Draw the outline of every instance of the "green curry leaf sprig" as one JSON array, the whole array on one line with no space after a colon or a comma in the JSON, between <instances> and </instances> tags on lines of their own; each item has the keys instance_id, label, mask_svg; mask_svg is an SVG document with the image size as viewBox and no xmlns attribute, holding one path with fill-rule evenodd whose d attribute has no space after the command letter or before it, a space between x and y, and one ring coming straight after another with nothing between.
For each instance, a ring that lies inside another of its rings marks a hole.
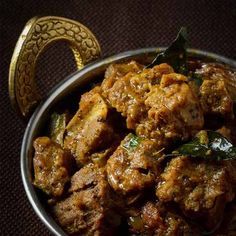
<instances>
[{"instance_id":1,"label":"green curry leaf sprig","mask_svg":"<svg viewBox=\"0 0 236 236\"><path fill-rule=\"evenodd\" d=\"M236 159L236 147L233 146L233 144L219 133L214 131L206 131L204 130L199 132L193 140L180 146L173 154L180 155L187 155L191 157L197 158L201 158L211 160L222 161L220 160Z\"/></svg>"},{"instance_id":2,"label":"green curry leaf sprig","mask_svg":"<svg viewBox=\"0 0 236 236\"><path fill-rule=\"evenodd\" d=\"M163 63L166 63L172 66L175 72L180 73L185 75L190 79L188 80L193 80L200 87L203 81L202 76L193 72L188 70L187 53L188 40L187 35L187 28L182 26L176 38L166 50L157 54L153 61L148 65L144 68L151 68L156 65Z\"/></svg>"},{"instance_id":3,"label":"green curry leaf sprig","mask_svg":"<svg viewBox=\"0 0 236 236\"><path fill-rule=\"evenodd\" d=\"M146 68L150 68L156 65L163 63L167 63L173 67L176 72L184 74L188 74L187 61L187 51L186 53L187 45L187 29L184 27L182 27L179 32L176 38L168 48L163 52L157 54L155 58L150 64L146 66Z\"/></svg>"}]
</instances>

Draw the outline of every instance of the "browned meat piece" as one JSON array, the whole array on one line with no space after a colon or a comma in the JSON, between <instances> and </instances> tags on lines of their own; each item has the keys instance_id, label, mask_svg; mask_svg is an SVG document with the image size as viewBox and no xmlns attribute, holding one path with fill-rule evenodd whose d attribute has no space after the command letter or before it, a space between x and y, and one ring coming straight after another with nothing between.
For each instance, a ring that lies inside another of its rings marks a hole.
<instances>
[{"instance_id":1,"label":"browned meat piece","mask_svg":"<svg viewBox=\"0 0 236 236\"><path fill-rule=\"evenodd\" d=\"M169 164L161 175L162 179L156 190L156 194L160 201L167 202L176 202L180 207L186 216L199 221L207 230L211 230L219 223L226 204L234 199L235 195L233 188L232 181L228 172L230 170L223 163L213 163L201 160L194 160L189 157L182 156L171 160Z\"/></svg>"},{"instance_id":2,"label":"browned meat piece","mask_svg":"<svg viewBox=\"0 0 236 236\"><path fill-rule=\"evenodd\" d=\"M187 78L182 75L174 73L170 73L172 74L163 75L161 79L160 85L156 85L152 86L151 90L146 99L145 104L148 109L148 117L139 124L136 129L136 133L141 136L144 136L149 138L158 140L160 143L160 145L168 140L175 140L177 139L184 140L188 138L198 130L202 128L204 121L203 114L196 96L194 94L186 82Z\"/></svg>"},{"instance_id":3,"label":"browned meat piece","mask_svg":"<svg viewBox=\"0 0 236 236\"><path fill-rule=\"evenodd\" d=\"M146 107L144 103L145 99L151 88L151 85L158 83L162 75L173 72L173 69L169 65L165 64L161 64L150 69L145 69L137 73L137 71L127 73L126 75L117 79L117 74L108 72L109 76L105 78L101 86L103 90L103 94L111 105L113 107L125 117L127 118L126 120L127 128L135 129L138 122L146 116ZM107 70L112 70L111 68Z\"/></svg>"},{"instance_id":4,"label":"browned meat piece","mask_svg":"<svg viewBox=\"0 0 236 236\"><path fill-rule=\"evenodd\" d=\"M216 114L220 115L227 118L232 119L233 117L233 103L232 101L235 97L235 91L231 91L233 86L229 86L236 78L236 74L230 71L229 69L222 65L211 63L203 64L201 69L199 69L195 72L203 76L204 81L200 88L200 96L201 104L205 113ZM235 86L233 89L235 90Z\"/></svg>"},{"instance_id":5,"label":"browned meat piece","mask_svg":"<svg viewBox=\"0 0 236 236\"><path fill-rule=\"evenodd\" d=\"M72 162L72 158L70 154L66 151L62 149L60 145L52 141L47 137L41 137L34 140L35 155L33 160L34 170L34 177L35 175L34 185L41 189L48 194L57 197L61 196L63 194L65 185L70 179L70 175Z\"/></svg>"},{"instance_id":6,"label":"browned meat piece","mask_svg":"<svg viewBox=\"0 0 236 236\"><path fill-rule=\"evenodd\" d=\"M158 173L160 172L159 168L159 164L162 158L160 156L162 155L155 148L155 142L145 139L141 139L131 134L129 134L121 143L120 145L113 154L107 161L107 168L108 180L110 184L114 190L123 193L121 194L135 193L138 191L142 191L143 189L151 186L154 182Z\"/></svg>"},{"instance_id":7,"label":"browned meat piece","mask_svg":"<svg viewBox=\"0 0 236 236\"><path fill-rule=\"evenodd\" d=\"M107 184L106 178L106 174L104 170L104 168L100 168L97 166L91 163L89 164L88 164L75 173L71 178L71 185L69 191L71 193L82 190L92 187L92 188L98 185L102 184L102 186Z\"/></svg>"},{"instance_id":8,"label":"browned meat piece","mask_svg":"<svg viewBox=\"0 0 236 236\"><path fill-rule=\"evenodd\" d=\"M226 66L222 65L224 64L214 63L201 63L201 65L196 69L196 73L201 75L202 77L203 75L203 79L218 80L222 80L222 79L226 81L228 80L227 77L229 76L233 76L233 72Z\"/></svg>"},{"instance_id":9,"label":"browned meat piece","mask_svg":"<svg viewBox=\"0 0 236 236\"><path fill-rule=\"evenodd\" d=\"M108 71L108 75L105 79L102 86L104 95L108 100L112 106L116 108L123 116L127 117L127 128L136 129L137 134L148 138L161 140L160 145L166 146L168 139L180 139L185 140L192 136L198 130L202 128L204 122L203 117L203 112L199 104L198 98L189 86L185 83L187 79L183 76L178 74L174 74L172 68L165 64L162 64L151 69L127 73L117 73L117 69L111 67ZM226 76L226 72L218 68L205 67L197 72L204 74L209 79L205 79L200 89L201 105L205 113L217 113L225 116L232 117L232 101L225 87L225 82L222 78ZM161 85L153 85L159 82Z\"/></svg>"},{"instance_id":10,"label":"browned meat piece","mask_svg":"<svg viewBox=\"0 0 236 236\"><path fill-rule=\"evenodd\" d=\"M101 87L103 91L103 94L111 105L126 118L127 128L134 129L139 136L143 136L150 139L155 139L158 143L160 147L165 147L171 140L176 139L184 140L188 138L197 131L202 128L204 121L202 111L197 97L187 83L187 78L183 75L174 73L173 68L166 64L161 64L149 69L144 69L138 73L136 72L131 72L117 78L115 73L108 73L110 76L104 79Z\"/></svg>"},{"instance_id":11,"label":"browned meat piece","mask_svg":"<svg viewBox=\"0 0 236 236\"><path fill-rule=\"evenodd\" d=\"M174 213L168 211L164 206L159 203L147 202L141 209L140 211L132 212L129 218L130 231L135 235L139 235L162 236L196 236L201 234L196 228L191 226L180 216Z\"/></svg>"},{"instance_id":12,"label":"browned meat piece","mask_svg":"<svg viewBox=\"0 0 236 236\"><path fill-rule=\"evenodd\" d=\"M110 91L110 90L116 81L127 74L131 72L132 73L137 73L143 69L143 66L134 61L132 61L128 63L112 64L107 68L105 73L105 77L102 83L101 88L103 90L103 94L106 98L107 97Z\"/></svg>"},{"instance_id":13,"label":"browned meat piece","mask_svg":"<svg viewBox=\"0 0 236 236\"><path fill-rule=\"evenodd\" d=\"M233 117L233 103L231 98L225 87L225 82L222 80L204 80L200 88L200 99L201 105L205 114L217 114L227 118L232 119Z\"/></svg>"},{"instance_id":14,"label":"browned meat piece","mask_svg":"<svg viewBox=\"0 0 236 236\"><path fill-rule=\"evenodd\" d=\"M232 69L225 65L218 63L201 63L201 67L196 70L196 73L201 75L204 79L217 80L224 80L225 84L226 87L230 95L230 97L234 100L236 100L235 86L236 74L235 70L233 71Z\"/></svg>"},{"instance_id":15,"label":"browned meat piece","mask_svg":"<svg viewBox=\"0 0 236 236\"><path fill-rule=\"evenodd\" d=\"M106 180L105 171L90 163L78 171L72 178L72 184L70 190L72 193L67 199L57 202L53 209L53 213L58 221L65 231L71 234L78 235L113 235L115 229L120 223L120 217L114 210L114 204L111 197L110 187Z\"/></svg>"},{"instance_id":16,"label":"browned meat piece","mask_svg":"<svg viewBox=\"0 0 236 236\"><path fill-rule=\"evenodd\" d=\"M81 99L80 104L80 108L78 111L69 123L66 128L67 133L65 137L64 144L64 148L69 149L73 155L74 155L78 165L83 165L93 160L97 161L97 159L106 159L118 145L120 141L120 135L113 129L112 124L112 120L113 118L110 109L107 104L99 93L99 86L89 92L84 94Z\"/></svg>"}]
</instances>

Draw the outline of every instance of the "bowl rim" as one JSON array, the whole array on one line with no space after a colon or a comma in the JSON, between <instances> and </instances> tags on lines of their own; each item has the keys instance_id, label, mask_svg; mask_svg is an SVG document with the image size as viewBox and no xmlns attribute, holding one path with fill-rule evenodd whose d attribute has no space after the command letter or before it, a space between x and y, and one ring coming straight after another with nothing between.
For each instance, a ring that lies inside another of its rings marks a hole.
<instances>
[{"instance_id":1,"label":"bowl rim","mask_svg":"<svg viewBox=\"0 0 236 236\"><path fill-rule=\"evenodd\" d=\"M102 66L105 67L112 63L119 62L123 60L127 60L131 59L136 56L142 56L149 55L154 53L163 51L166 47L154 47L150 48L145 48L127 51L108 57L104 59L100 59L94 62L87 65L82 69L71 74L64 79L55 86L53 88L48 94L44 100L38 106L31 117L27 125L23 138L21 149L21 157L20 161L21 169L21 175L24 188L28 199L30 203L37 215L40 219L54 235L61 236L65 236L67 235L51 216L49 215L40 202L32 183L30 170L29 165L29 151L32 146L32 139L34 130L37 128L43 114L49 109L50 105L55 101L58 96L65 96L64 92L66 88L75 86L77 81L84 75ZM217 54L206 51L195 49L188 49L187 52L194 56L199 57L209 58L216 61L227 64L231 67L236 69L236 61Z\"/></svg>"}]
</instances>

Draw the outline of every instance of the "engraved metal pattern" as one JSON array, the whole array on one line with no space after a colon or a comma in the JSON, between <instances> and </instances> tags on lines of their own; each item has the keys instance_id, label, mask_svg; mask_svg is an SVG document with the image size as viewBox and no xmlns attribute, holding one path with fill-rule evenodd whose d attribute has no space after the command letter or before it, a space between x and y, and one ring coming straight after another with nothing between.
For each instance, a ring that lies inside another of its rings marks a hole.
<instances>
[{"instance_id":1,"label":"engraved metal pattern","mask_svg":"<svg viewBox=\"0 0 236 236\"><path fill-rule=\"evenodd\" d=\"M50 17L33 18L27 23L16 45L11 61L9 75L9 93L11 100L11 102L16 111L24 117L27 117L31 112L33 108L38 102L41 99L37 92L34 78L35 76L35 68L37 59L42 52L46 49L48 45L56 41L63 40L68 42L71 49L72 49L78 69L80 69L87 63L99 57L101 52L100 47L95 37L90 30L83 25L75 21L69 19L58 17L48 16Z\"/></svg>"}]
</instances>

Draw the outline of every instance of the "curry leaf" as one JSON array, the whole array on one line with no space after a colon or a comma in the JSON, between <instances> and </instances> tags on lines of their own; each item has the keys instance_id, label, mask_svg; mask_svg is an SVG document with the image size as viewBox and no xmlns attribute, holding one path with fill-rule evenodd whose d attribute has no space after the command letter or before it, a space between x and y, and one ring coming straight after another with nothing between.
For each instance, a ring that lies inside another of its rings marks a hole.
<instances>
[{"instance_id":1,"label":"curry leaf","mask_svg":"<svg viewBox=\"0 0 236 236\"><path fill-rule=\"evenodd\" d=\"M198 157L211 160L218 160L216 161L231 159L236 159L236 146L235 148L231 142L230 142L218 132L210 131L200 131L196 137L191 141L179 147L174 153L180 153L178 154L188 155L192 157Z\"/></svg>"},{"instance_id":2,"label":"curry leaf","mask_svg":"<svg viewBox=\"0 0 236 236\"><path fill-rule=\"evenodd\" d=\"M158 53L154 60L145 68L150 68L161 63L167 63L173 67L176 72L181 73L186 75L188 74L187 63L186 49L187 47L187 29L184 27L182 27L179 32L176 38L172 43L164 52Z\"/></svg>"},{"instance_id":3,"label":"curry leaf","mask_svg":"<svg viewBox=\"0 0 236 236\"><path fill-rule=\"evenodd\" d=\"M124 147L127 151L131 151L135 149L140 143L142 139L142 138L137 136L133 134L128 135L130 136L129 141L124 144L123 145L123 149Z\"/></svg>"}]
</instances>

